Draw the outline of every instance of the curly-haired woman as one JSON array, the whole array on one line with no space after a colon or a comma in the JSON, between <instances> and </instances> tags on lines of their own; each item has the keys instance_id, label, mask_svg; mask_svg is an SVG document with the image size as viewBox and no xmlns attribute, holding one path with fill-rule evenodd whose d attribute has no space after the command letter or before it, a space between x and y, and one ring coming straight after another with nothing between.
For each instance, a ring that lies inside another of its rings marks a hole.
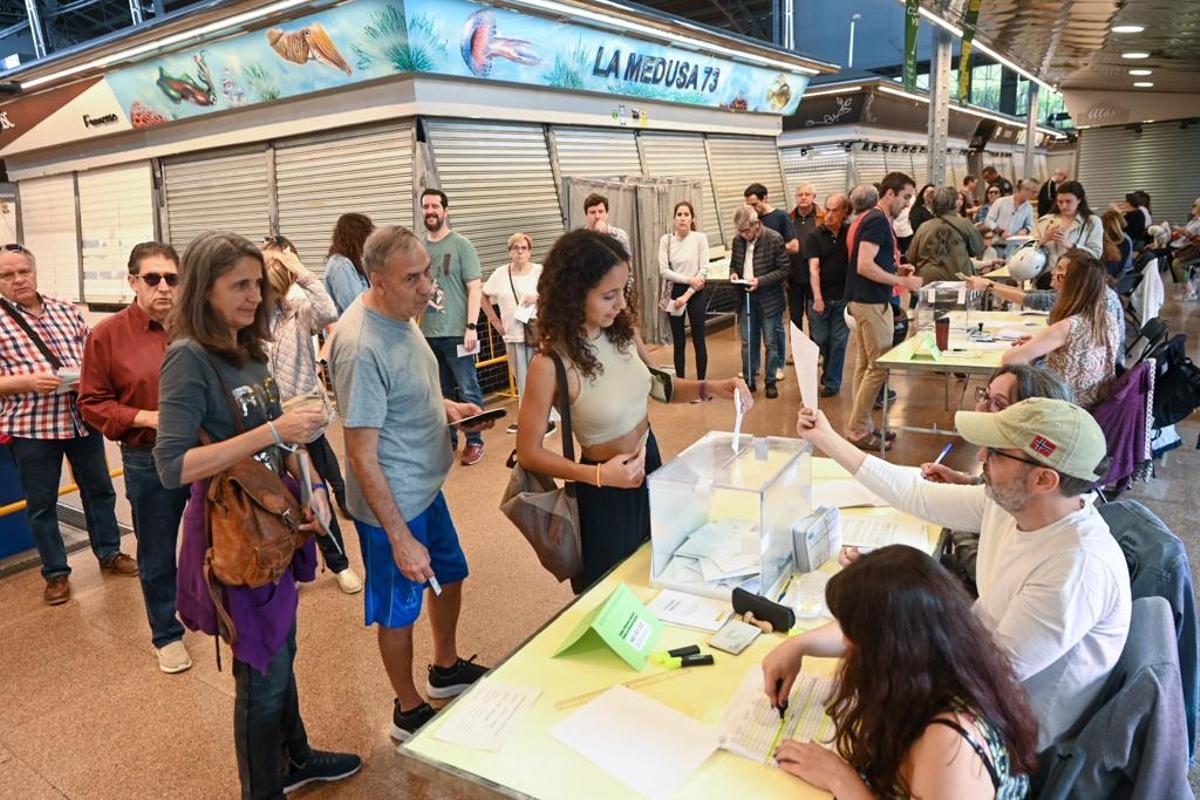
<instances>
[{"instance_id":1,"label":"curly-haired woman","mask_svg":"<svg viewBox=\"0 0 1200 800\"><path fill-rule=\"evenodd\" d=\"M517 457L526 469L576 483L584 570L571 581L577 593L584 590L648 539L650 531L649 500L644 477L662 463L646 414L651 381L650 372L638 355L639 339L624 291L629 273L629 253L613 237L586 230L571 231L558 239L546 257L538 287L539 353L531 362L518 422ZM543 439L555 400L557 380L553 357L560 357L566 369L572 429L583 450L579 464L543 447ZM733 397L739 391L747 409L752 402L747 386L738 378L715 381L675 379L672 401L681 402Z\"/></svg>"},{"instance_id":2,"label":"curly-haired woman","mask_svg":"<svg viewBox=\"0 0 1200 800\"><path fill-rule=\"evenodd\" d=\"M784 741L774 755L782 769L845 800L860 798L952 797L961 800L1015 800L1028 795L1028 776L1036 767L1037 724L1025 692L1001 650L970 609L968 597L956 579L929 556L913 548L897 544L866 554L829 580L825 599L835 621L780 644L763 662L764 690L771 704L780 705L790 693L805 656L841 658L833 696L826 707L836 727L832 750L812 742Z\"/></svg>"}]
</instances>

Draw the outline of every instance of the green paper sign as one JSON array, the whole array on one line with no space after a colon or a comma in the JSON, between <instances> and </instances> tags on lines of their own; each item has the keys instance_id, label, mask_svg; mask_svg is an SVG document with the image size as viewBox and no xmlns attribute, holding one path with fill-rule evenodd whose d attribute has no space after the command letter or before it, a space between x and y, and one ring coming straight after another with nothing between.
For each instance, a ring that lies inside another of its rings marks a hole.
<instances>
[{"instance_id":1,"label":"green paper sign","mask_svg":"<svg viewBox=\"0 0 1200 800\"><path fill-rule=\"evenodd\" d=\"M934 333L926 331L917 337L917 343L913 353L913 358L930 358L936 362L940 362L942 357L942 351L937 347Z\"/></svg>"},{"instance_id":2,"label":"green paper sign","mask_svg":"<svg viewBox=\"0 0 1200 800\"><path fill-rule=\"evenodd\" d=\"M658 640L662 631L662 624L645 606L625 584L621 584L603 603L584 617L555 653L554 657L560 656L585 641L598 639L634 669L640 672Z\"/></svg>"},{"instance_id":3,"label":"green paper sign","mask_svg":"<svg viewBox=\"0 0 1200 800\"><path fill-rule=\"evenodd\" d=\"M908 92L916 91L917 60L919 19L919 0L906 0L905 13L904 48L903 73L902 78L904 90Z\"/></svg>"}]
</instances>

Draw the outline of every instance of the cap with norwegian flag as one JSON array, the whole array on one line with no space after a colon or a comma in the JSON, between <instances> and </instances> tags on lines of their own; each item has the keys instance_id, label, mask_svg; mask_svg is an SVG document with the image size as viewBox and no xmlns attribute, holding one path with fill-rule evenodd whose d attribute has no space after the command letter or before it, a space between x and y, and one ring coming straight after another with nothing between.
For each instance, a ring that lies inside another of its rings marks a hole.
<instances>
[{"instance_id":1,"label":"cap with norwegian flag","mask_svg":"<svg viewBox=\"0 0 1200 800\"><path fill-rule=\"evenodd\" d=\"M1076 405L1061 400L1044 398L1031 398L1012 405L997 413L962 411L956 412L955 421L958 433L969 442L981 447L1019 450L1035 460L1062 473L1084 480L1098 480L1104 476L1096 475L1096 469L1107 454L1107 444L1103 431L1089 412Z\"/></svg>"}]
</instances>

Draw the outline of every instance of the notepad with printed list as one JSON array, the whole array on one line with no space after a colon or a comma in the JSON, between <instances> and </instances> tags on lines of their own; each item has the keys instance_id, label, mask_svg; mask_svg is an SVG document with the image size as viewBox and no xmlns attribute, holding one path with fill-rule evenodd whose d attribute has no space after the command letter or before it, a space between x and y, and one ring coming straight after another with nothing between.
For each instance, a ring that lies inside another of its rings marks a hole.
<instances>
[{"instance_id":1,"label":"notepad with printed list","mask_svg":"<svg viewBox=\"0 0 1200 800\"><path fill-rule=\"evenodd\" d=\"M781 742L788 740L811 741L827 746L833 740L834 727L824 708L834 689L834 679L803 674L798 675L789 698L787 710L781 719L778 709L772 707L763 690L763 674L760 666L750 668L734 697L727 707L718 727L721 748L740 756L774 766L774 754Z\"/></svg>"}]
</instances>

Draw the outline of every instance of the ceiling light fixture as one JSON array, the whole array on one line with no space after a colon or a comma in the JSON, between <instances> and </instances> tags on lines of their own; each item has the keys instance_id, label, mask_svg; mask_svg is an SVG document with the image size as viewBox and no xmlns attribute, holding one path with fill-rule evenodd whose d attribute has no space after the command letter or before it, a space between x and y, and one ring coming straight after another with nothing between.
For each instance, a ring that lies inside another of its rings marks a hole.
<instances>
[{"instance_id":1,"label":"ceiling light fixture","mask_svg":"<svg viewBox=\"0 0 1200 800\"><path fill-rule=\"evenodd\" d=\"M1124 24L1120 25L1117 25L1111 28L1112 33L1125 34L1131 34L1140 33L1145 30L1145 26L1130 24Z\"/></svg>"},{"instance_id":2,"label":"ceiling light fixture","mask_svg":"<svg viewBox=\"0 0 1200 800\"><path fill-rule=\"evenodd\" d=\"M1134 82L1134 87L1141 88L1151 88L1155 85L1153 82L1145 81Z\"/></svg>"},{"instance_id":3,"label":"ceiling light fixture","mask_svg":"<svg viewBox=\"0 0 1200 800\"><path fill-rule=\"evenodd\" d=\"M1149 58L1150 53L1143 51L1132 51L1130 52L1126 52L1122 54L1123 58L1131 60L1140 60Z\"/></svg>"},{"instance_id":4,"label":"ceiling light fixture","mask_svg":"<svg viewBox=\"0 0 1200 800\"><path fill-rule=\"evenodd\" d=\"M805 91L802 97L807 98L834 95L842 95L849 94L860 91L863 85L855 85L825 89L823 85L812 91Z\"/></svg>"},{"instance_id":5,"label":"ceiling light fixture","mask_svg":"<svg viewBox=\"0 0 1200 800\"><path fill-rule=\"evenodd\" d=\"M1128 69L1128 74L1132 76L1148 76L1152 74L1154 70L1148 69Z\"/></svg>"}]
</instances>

